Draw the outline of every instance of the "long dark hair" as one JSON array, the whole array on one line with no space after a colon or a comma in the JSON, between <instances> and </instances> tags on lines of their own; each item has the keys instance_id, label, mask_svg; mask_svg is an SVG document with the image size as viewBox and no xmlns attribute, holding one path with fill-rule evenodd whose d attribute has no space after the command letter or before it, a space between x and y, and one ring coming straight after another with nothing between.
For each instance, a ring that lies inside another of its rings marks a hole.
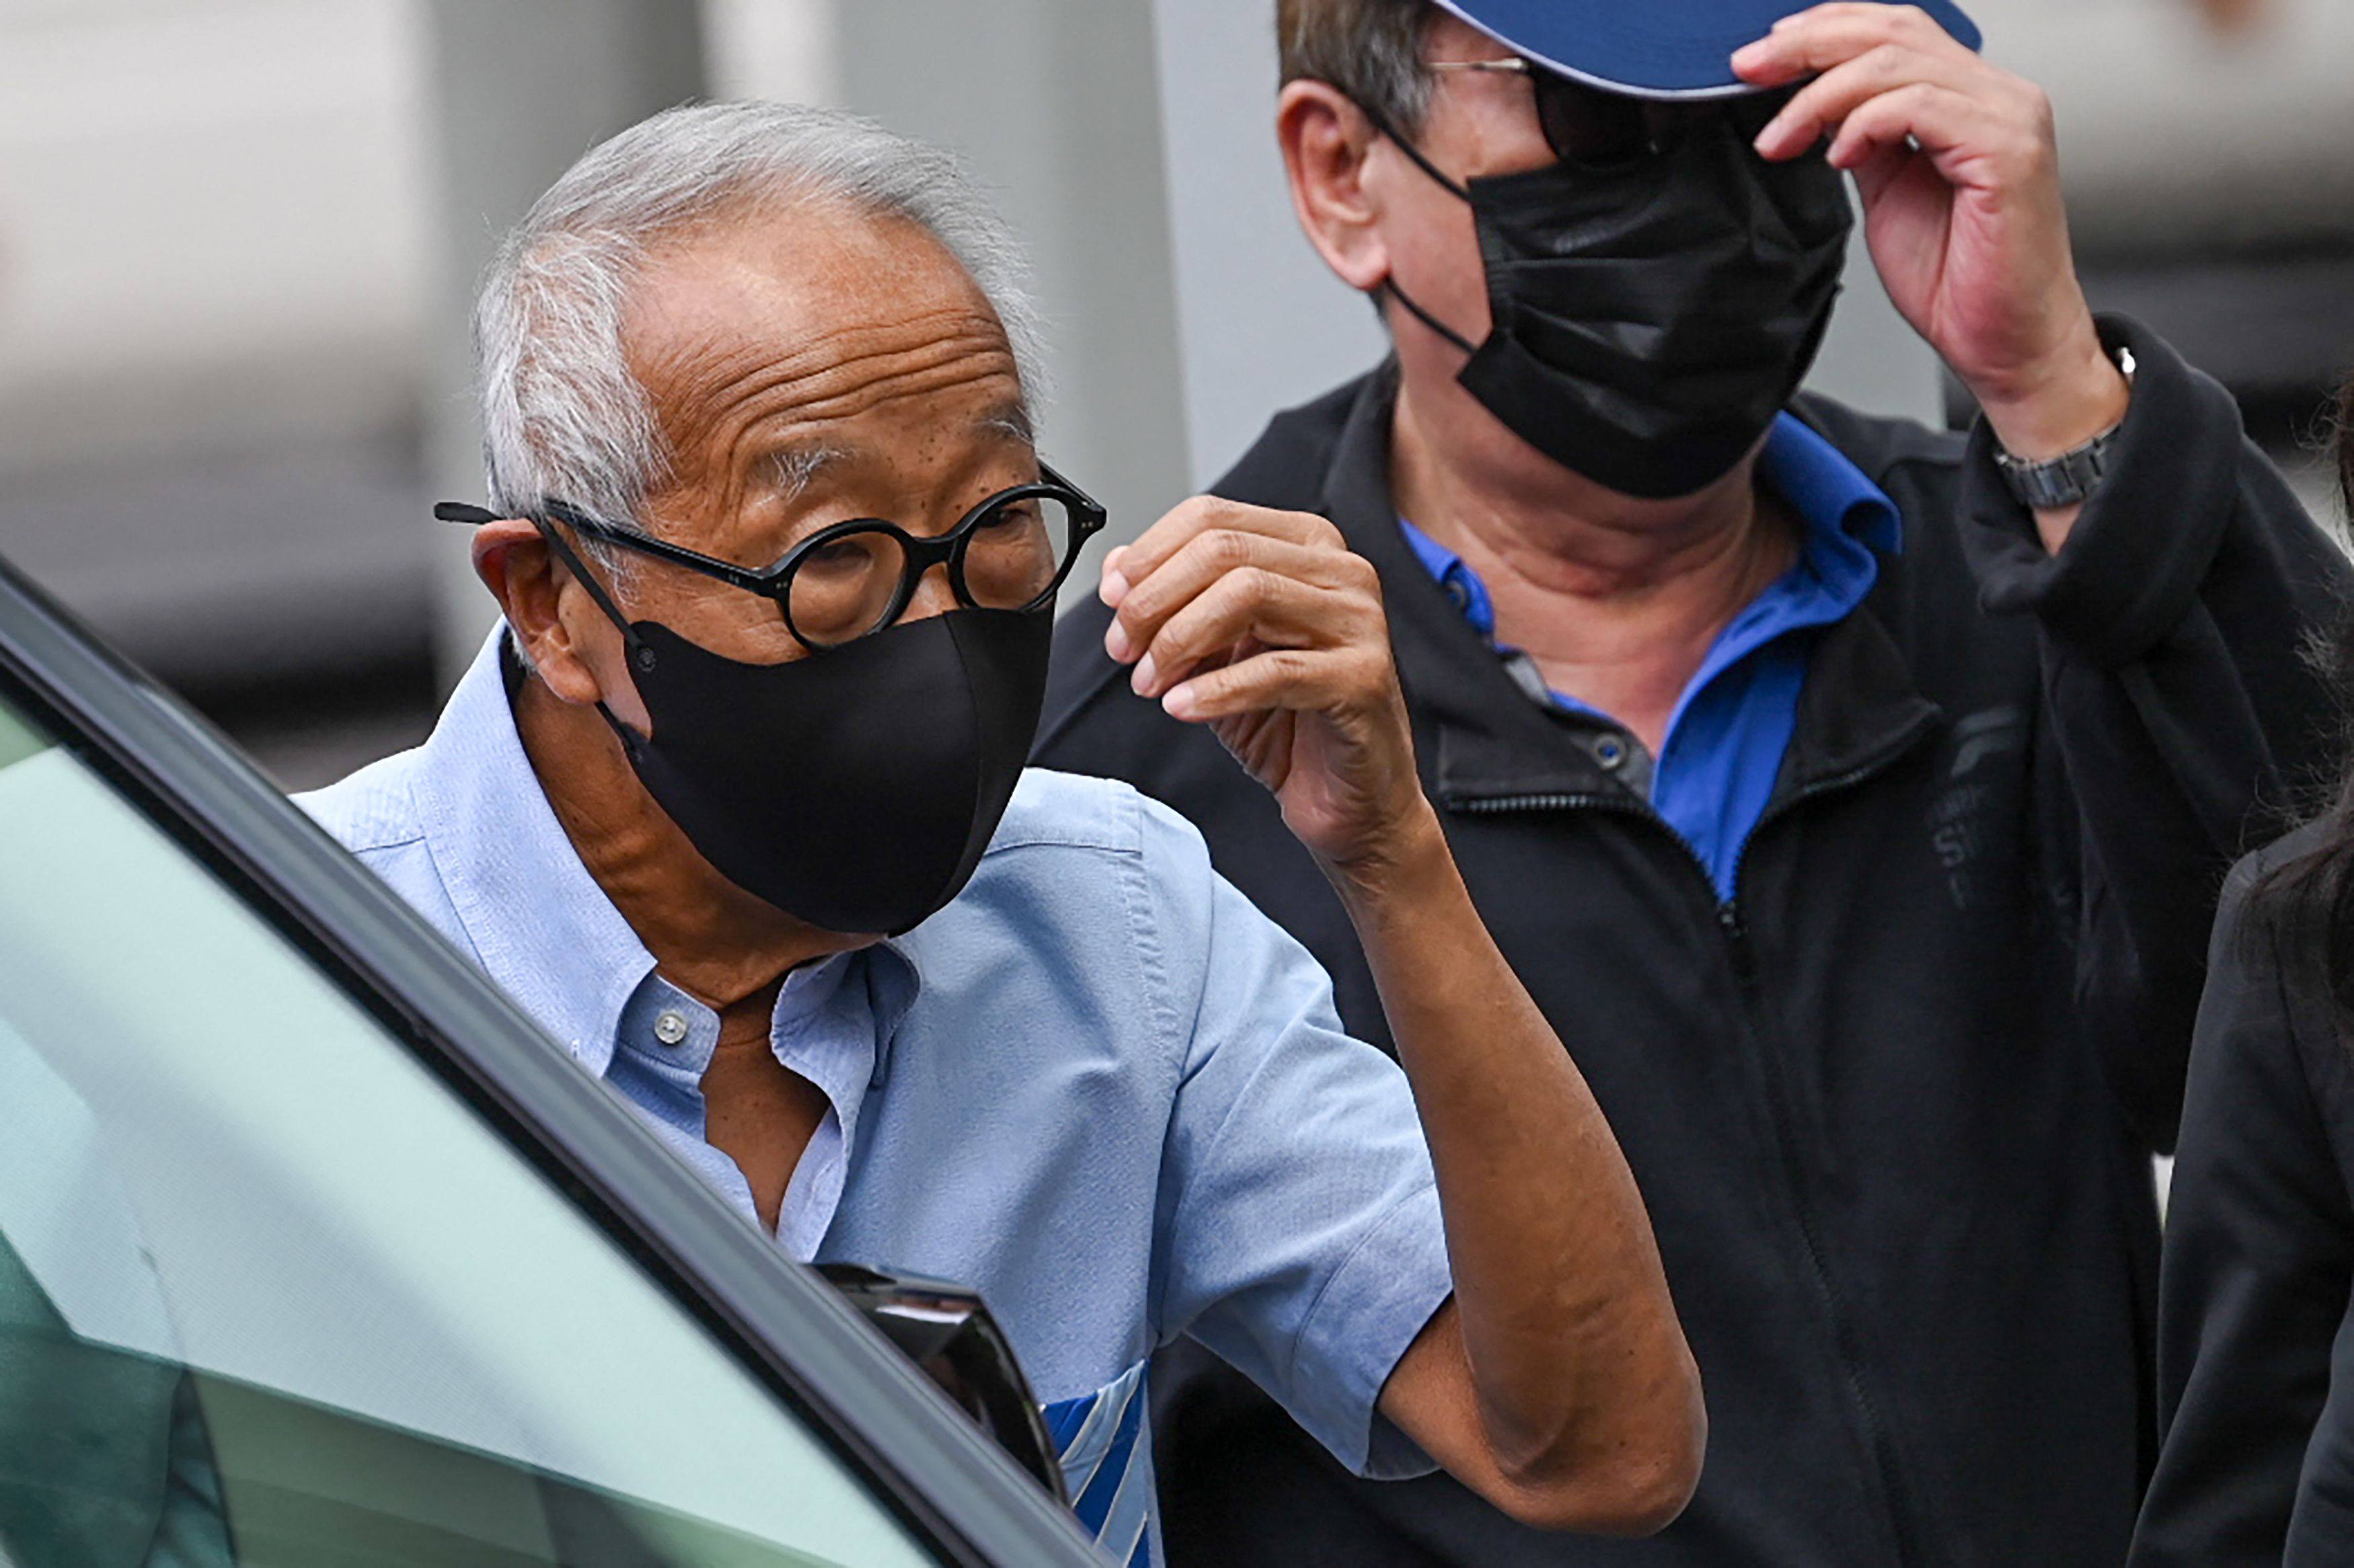
<instances>
[{"instance_id":1,"label":"long dark hair","mask_svg":"<svg viewBox=\"0 0 2354 1568\"><path fill-rule=\"evenodd\" d=\"M2257 889L2255 898L2286 938L2292 981L2327 995L2349 1043L2354 1043L2354 766L2350 766L2335 794L2315 818L2318 842L2302 854L2278 866ZM2354 762L2354 606L2349 606L2314 652L2338 697L2341 755ZM2334 443L2341 490L2350 519L2354 517L2354 380L2339 395Z\"/></svg>"}]
</instances>

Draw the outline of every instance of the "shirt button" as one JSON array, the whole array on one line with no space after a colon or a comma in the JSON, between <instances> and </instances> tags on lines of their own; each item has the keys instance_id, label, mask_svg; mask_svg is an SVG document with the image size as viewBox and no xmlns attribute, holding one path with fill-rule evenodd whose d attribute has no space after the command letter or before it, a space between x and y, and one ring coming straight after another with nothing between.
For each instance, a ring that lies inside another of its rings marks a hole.
<instances>
[{"instance_id":1,"label":"shirt button","mask_svg":"<svg viewBox=\"0 0 2354 1568\"><path fill-rule=\"evenodd\" d=\"M1596 757L1606 768L1615 770L1624 764L1628 756L1628 747L1617 736L1605 736L1596 742L1594 749Z\"/></svg>"},{"instance_id":2,"label":"shirt button","mask_svg":"<svg viewBox=\"0 0 2354 1568\"><path fill-rule=\"evenodd\" d=\"M689 1032L689 1023L683 1014L673 1010L661 1012L653 1024L653 1032L657 1040L665 1046L675 1046L686 1038Z\"/></svg>"}]
</instances>

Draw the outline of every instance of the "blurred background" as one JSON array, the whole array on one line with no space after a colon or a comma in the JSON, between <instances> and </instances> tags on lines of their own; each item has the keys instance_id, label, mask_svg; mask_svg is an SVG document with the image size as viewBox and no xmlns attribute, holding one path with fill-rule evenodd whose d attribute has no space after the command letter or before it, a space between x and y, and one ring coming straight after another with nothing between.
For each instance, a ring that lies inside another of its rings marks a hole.
<instances>
[{"instance_id":1,"label":"blurred background","mask_svg":"<svg viewBox=\"0 0 2354 1568\"><path fill-rule=\"evenodd\" d=\"M1224 469L1268 416L1364 367L1382 351L1370 312L1329 279L1293 228L1268 129L1275 79L1270 0L0 0L0 551L225 725L289 788L316 784L423 736L441 689L491 623L456 531L429 520L430 501L481 494L466 384L465 301L494 237L587 145L659 107L690 98L760 96L847 105L963 152L1030 243L1051 337L1045 447L1132 532ZM2227 384L2321 515L2337 515L2316 457L2327 387L2354 362L2354 6L2344 0L1976 0L1993 58L2043 82L2056 101L2079 256L2096 305L2139 314ZM1818 383L1876 409L1960 419L1957 395L1857 266Z\"/></svg>"}]
</instances>

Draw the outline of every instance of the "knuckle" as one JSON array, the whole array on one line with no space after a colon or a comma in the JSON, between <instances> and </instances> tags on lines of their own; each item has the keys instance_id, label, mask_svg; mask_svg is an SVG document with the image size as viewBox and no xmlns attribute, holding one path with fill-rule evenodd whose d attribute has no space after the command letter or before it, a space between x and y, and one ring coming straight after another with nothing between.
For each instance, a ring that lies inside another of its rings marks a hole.
<instances>
[{"instance_id":1,"label":"knuckle","mask_svg":"<svg viewBox=\"0 0 2354 1568\"><path fill-rule=\"evenodd\" d=\"M1235 687L1236 683L1231 666L1195 673L1189 676L1186 683L1191 686L1197 702L1204 705L1214 704L1225 700Z\"/></svg>"},{"instance_id":2,"label":"knuckle","mask_svg":"<svg viewBox=\"0 0 2354 1568\"><path fill-rule=\"evenodd\" d=\"M1132 587L1115 612L1115 619L1132 638L1140 638L1149 632L1151 626L1166 613L1167 582L1155 575Z\"/></svg>"},{"instance_id":3,"label":"knuckle","mask_svg":"<svg viewBox=\"0 0 2354 1568\"><path fill-rule=\"evenodd\" d=\"M1256 545L1254 536L1228 529L1218 529L1203 535L1202 547L1212 565L1223 570L1231 571L1248 567L1256 557Z\"/></svg>"},{"instance_id":4,"label":"knuckle","mask_svg":"<svg viewBox=\"0 0 2354 1568\"><path fill-rule=\"evenodd\" d=\"M1350 660L1343 667L1345 689L1352 698L1364 703L1377 705L1386 694L1388 667L1385 661L1369 656L1363 656Z\"/></svg>"},{"instance_id":5,"label":"knuckle","mask_svg":"<svg viewBox=\"0 0 2354 1568\"><path fill-rule=\"evenodd\" d=\"M1173 620L1150 640L1148 650L1156 665L1162 670L1173 669L1190 656L1193 630L1189 618L1182 616Z\"/></svg>"},{"instance_id":6,"label":"knuckle","mask_svg":"<svg viewBox=\"0 0 2354 1568\"><path fill-rule=\"evenodd\" d=\"M1282 581L1278 575L1254 564L1241 568L1234 575L1239 594L1253 607L1264 607L1273 602L1279 594Z\"/></svg>"},{"instance_id":7,"label":"knuckle","mask_svg":"<svg viewBox=\"0 0 2354 1568\"><path fill-rule=\"evenodd\" d=\"M1312 668L1307 655L1298 650L1280 649L1271 651L1260 656L1264 662L1266 674L1283 686L1295 686L1307 678Z\"/></svg>"},{"instance_id":8,"label":"knuckle","mask_svg":"<svg viewBox=\"0 0 2354 1568\"><path fill-rule=\"evenodd\" d=\"M1269 532L1274 520L1283 514L1267 508L1219 497L1209 497L1204 500L1212 510L1207 514L1212 525L1248 536L1261 535Z\"/></svg>"}]
</instances>

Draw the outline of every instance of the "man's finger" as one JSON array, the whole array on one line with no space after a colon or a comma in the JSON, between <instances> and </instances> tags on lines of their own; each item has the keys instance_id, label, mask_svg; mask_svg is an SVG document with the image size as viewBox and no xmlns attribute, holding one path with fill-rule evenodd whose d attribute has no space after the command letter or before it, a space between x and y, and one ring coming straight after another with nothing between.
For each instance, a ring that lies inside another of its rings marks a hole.
<instances>
[{"instance_id":1,"label":"man's finger","mask_svg":"<svg viewBox=\"0 0 2354 1568\"><path fill-rule=\"evenodd\" d=\"M1236 570L1267 570L1321 587L1363 588L1378 599L1377 578L1370 564L1348 550L1231 529L1214 528L1196 534L1172 556L1123 594L1105 639L1107 652L1122 662L1138 655L1150 644L1164 622L1221 577Z\"/></svg>"},{"instance_id":2,"label":"man's finger","mask_svg":"<svg viewBox=\"0 0 2354 1568\"><path fill-rule=\"evenodd\" d=\"M1766 37L1736 51L1731 60L1736 74L1755 87L1778 87L1836 68L1884 45L1897 45L1951 60L1977 60L1977 55L1923 11L1914 6L1861 4L1824 5L1783 20Z\"/></svg>"},{"instance_id":3,"label":"man's finger","mask_svg":"<svg viewBox=\"0 0 2354 1568\"><path fill-rule=\"evenodd\" d=\"M1331 713L1373 688L1381 674L1369 650L1352 647L1342 649L1269 649L1197 675L1168 691L1161 702L1172 716L1189 722L1201 722L1271 710Z\"/></svg>"},{"instance_id":4,"label":"man's finger","mask_svg":"<svg viewBox=\"0 0 2354 1568\"><path fill-rule=\"evenodd\" d=\"M1848 171L1853 175L1859 192L1867 208L1875 206L1892 185L1913 166L1919 151L1907 142L1877 147Z\"/></svg>"},{"instance_id":5,"label":"man's finger","mask_svg":"<svg viewBox=\"0 0 2354 1568\"><path fill-rule=\"evenodd\" d=\"M1256 567L1226 573L1172 615L1140 655L1131 684L1140 696L1156 697L1186 678L1200 664L1250 639L1273 649L1332 647L1377 640L1379 610L1352 590L1320 587Z\"/></svg>"},{"instance_id":6,"label":"man's finger","mask_svg":"<svg viewBox=\"0 0 2354 1568\"><path fill-rule=\"evenodd\" d=\"M1964 164L1972 160L2000 160L2014 152L2009 143L2025 139L1980 101L1945 87L1916 83L1872 100L1846 117L1826 156L1834 167L1847 169L1869 164L1881 151L1914 142L1925 151L1949 183L1958 185L1973 183ZM1995 165L1988 162L1978 173L1982 181Z\"/></svg>"},{"instance_id":7,"label":"man's finger","mask_svg":"<svg viewBox=\"0 0 2354 1568\"><path fill-rule=\"evenodd\" d=\"M1116 609L1124 594L1152 573L1198 535L1212 529L1259 534L1298 544L1338 543L1339 534L1328 521L1313 515L1246 505L1209 496L1198 496L1186 501L1158 520L1135 541L1113 553L1105 562L1103 599Z\"/></svg>"},{"instance_id":8,"label":"man's finger","mask_svg":"<svg viewBox=\"0 0 2354 1568\"><path fill-rule=\"evenodd\" d=\"M1761 156L1776 161L1796 157L1813 146L1826 132L1836 128L1861 106L1877 97L1920 82L1967 91L1983 69L1976 59L1957 61L1900 44L1882 44L1822 74L1797 93L1759 134L1755 144Z\"/></svg>"}]
</instances>

